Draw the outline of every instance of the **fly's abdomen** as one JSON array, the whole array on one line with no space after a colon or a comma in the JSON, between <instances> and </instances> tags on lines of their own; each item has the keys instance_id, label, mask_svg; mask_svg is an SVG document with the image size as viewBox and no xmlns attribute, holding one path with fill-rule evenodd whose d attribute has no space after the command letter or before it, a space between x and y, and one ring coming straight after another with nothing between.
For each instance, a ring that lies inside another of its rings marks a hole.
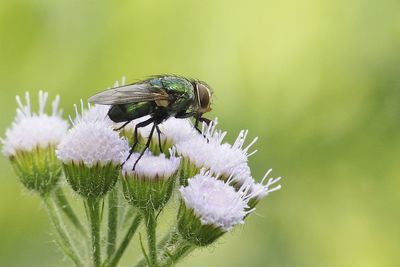
<instances>
[{"instance_id":1,"label":"fly's abdomen","mask_svg":"<svg viewBox=\"0 0 400 267\"><path fill-rule=\"evenodd\" d=\"M151 114L154 110L155 106L154 102L140 102L138 103L133 103L127 104L115 105L111 107L108 113L109 118L113 121L116 122L124 122L132 120Z\"/></svg>"}]
</instances>

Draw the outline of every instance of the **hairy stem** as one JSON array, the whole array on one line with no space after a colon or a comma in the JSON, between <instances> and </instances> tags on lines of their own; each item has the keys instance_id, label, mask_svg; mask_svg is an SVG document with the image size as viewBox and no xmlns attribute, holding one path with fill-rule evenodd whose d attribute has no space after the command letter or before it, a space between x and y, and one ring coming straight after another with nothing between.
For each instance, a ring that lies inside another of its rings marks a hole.
<instances>
[{"instance_id":1,"label":"hairy stem","mask_svg":"<svg viewBox=\"0 0 400 267\"><path fill-rule=\"evenodd\" d=\"M160 255L161 261L159 265L160 267L164 267L171 266L178 262L181 258L185 256L193 250L195 249L195 246L191 244L182 238L180 234L175 230L176 231L171 231L169 238L165 243L162 252L160 252Z\"/></svg>"},{"instance_id":2,"label":"hairy stem","mask_svg":"<svg viewBox=\"0 0 400 267\"><path fill-rule=\"evenodd\" d=\"M175 243L173 241L177 235L177 233L175 227L173 227L159 242L157 246L158 251L163 251L167 244L171 244ZM135 267L143 267L147 266L147 262L145 258L142 258L136 263Z\"/></svg>"},{"instance_id":3,"label":"hairy stem","mask_svg":"<svg viewBox=\"0 0 400 267\"><path fill-rule=\"evenodd\" d=\"M159 266L162 267L167 267L175 265L179 260L186 256L196 248L193 244L191 244L184 240L180 240L179 242L172 247L166 247L166 249L163 254L163 258Z\"/></svg>"},{"instance_id":4,"label":"hairy stem","mask_svg":"<svg viewBox=\"0 0 400 267\"><path fill-rule=\"evenodd\" d=\"M110 257L114 254L116 247L117 232L118 222L118 196L116 188L115 188L109 193L108 198L108 227L107 248L107 256Z\"/></svg>"},{"instance_id":5,"label":"hairy stem","mask_svg":"<svg viewBox=\"0 0 400 267\"><path fill-rule=\"evenodd\" d=\"M146 225L147 235L147 239L149 252L150 267L156 267L158 266L157 261L157 256L156 235L156 221L155 212L153 211L146 211L145 214Z\"/></svg>"},{"instance_id":6,"label":"hairy stem","mask_svg":"<svg viewBox=\"0 0 400 267\"><path fill-rule=\"evenodd\" d=\"M101 216L100 199L96 198L88 198L86 201L86 208L87 210L90 227L91 233L92 249L92 253L93 267L100 267L101 265L101 258L100 235L100 228Z\"/></svg>"},{"instance_id":7,"label":"hairy stem","mask_svg":"<svg viewBox=\"0 0 400 267\"><path fill-rule=\"evenodd\" d=\"M66 216L79 232L85 237L87 237L87 234L84 227L80 222L68 201L62 189L58 188L54 193L54 198L55 202L59 208L63 211Z\"/></svg>"},{"instance_id":8,"label":"hairy stem","mask_svg":"<svg viewBox=\"0 0 400 267\"><path fill-rule=\"evenodd\" d=\"M159 256L160 261L158 263L158 267L167 267L175 265L177 262L187 255L197 247L193 245L184 240L174 229L169 234L168 233L160 243L159 241L158 247L160 251ZM147 263L146 259L141 259L134 267L146 267Z\"/></svg>"},{"instance_id":9,"label":"hairy stem","mask_svg":"<svg viewBox=\"0 0 400 267\"><path fill-rule=\"evenodd\" d=\"M107 262L103 265L109 267L113 267L117 266L118 263L129 244L143 218L141 214L138 214L133 220L125 236L114 255L109 261L109 263Z\"/></svg>"},{"instance_id":10,"label":"hairy stem","mask_svg":"<svg viewBox=\"0 0 400 267\"><path fill-rule=\"evenodd\" d=\"M54 203L51 199L47 197L43 199L49 214L49 216L58 234L60 240L58 242L61 247L66 255L74 262L77 267L84 267L83 261L73 245L68 233L63 224L59 213L57 208Z\"/></svg>"}]
</instances>

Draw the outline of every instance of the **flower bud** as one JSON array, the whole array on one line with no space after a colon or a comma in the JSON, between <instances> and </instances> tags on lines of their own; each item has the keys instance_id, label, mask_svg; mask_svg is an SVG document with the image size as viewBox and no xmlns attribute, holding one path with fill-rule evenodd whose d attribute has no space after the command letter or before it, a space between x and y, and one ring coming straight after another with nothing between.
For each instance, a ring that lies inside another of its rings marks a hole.
<instances>
[{"instance_id":1,"label":"flower bud","mask_svg":"<svg viewBox=\"0 0 400 267\"><path fill-rule=\"evenodd\" d=\"M203 133L204 137L200 135L196 138L191 138L177 143L176 146L178 152L183 158L181 169L181 185L187 185L187 179L203 168L207 170L212 174L225 181L231 176L235 177L233 183L239 187L248 181L248 177L250 177L250 169L248 165L248 158L256 152L248 153L248 151L252 145L256 142L257 138L254 139L247 147L243 148L244 143L248 132L242 130L233 145L223 142L226 132L216 130L215 122L212 122L209 127L203 126Z\"/></svg>"},{"instance_id":2,"label":"flower bud","mask_svg":"<svg viewBox=\"0 0 400 267\"><path fill-rule=\"evenodd\" d=\"M178 230L184 239L197 246L206 246L212 243L225 233L231 230L235 225L244 223L245 216L254 210L248 210L248 199L246 196L247 187L243 187L238 191L227 182L219 180L209 174L202 171L201 173L188 180L188 186L180 188L182 199L178 216Z\"/></svg>"},{"instance_id":3,"label":"flower bud","mask_svg":"<svg viewBox=\"0 0 400 267\"><path fill-rule=\"evenodd\" d=\"M261 200L269 194L280 189L281 189L281 185L277 185L271 188L271 186L275 184L282 179L280 178L282 177L274 178L269 178L266 184L265 181L268 177L268 176L272 171L272 169L269 169L266 173L262 179L260 183L256 183L253 178L250 184L248 195L249 199L249 209L253 209Z\"/></svg>"},{"instance_id":4,"label":"flower bud","mask_svg":"<svg viewBox=\"0 0 400 267\"><path fill-rule=\"evenodd\" d=\"M93 115L89 118L97 118L95 119L90 119L83 114L81 118L77 118L73 127L59 145L57 149L57 156L62 162L67 181L73 189L77 193L86 198L98 198L102 197L113 188L119 175L120 165L123 160L123 156L129 149L128 144L125 140L120 138L118 133L114 131L107 118L99 119L102 117Z\"/></svg>"},{"instance_id":5,"label":"flower bud","mask_svg":"<svg viewBox=\"0 0 400 267\"><path fill-rule=\"evenodd\" d=\"M24 186L43 195L48 194L58 183L61 173L61 164L57 159L55 153L55 148L66 133L68 129L68 123L60 117L62 113L58 108L59 100L59 96L56 97L52 104L52 115L47 115L45 111L48 94L41 91L39 93L39 112L34 114L31 110L30 97L28 92L25 96L26 104L22 104L21 99L17 95L17 101L19 106L17 109L17 115L11 127L6 130L6 138L2 140L3 146L3 154L9 158L13 167Z\"/></svg>"},{"instance_id":6,"label":"flower bud","mask_svg":"<svg viewBox=\"0 0 400 267\"><path fill-rule=\"evenodd\" d=\"M134 171L133 167L138 157L138 154L133 154L131 158L123 167L123 188L125 197L129 203L143 211L155 211L159 210L167 203L171 196L175 185L180 159L174 156L174 151L170 150L171 158L166 158L164 154L157 156L152 155L148 152L144 154L142 158L138 162Z\"/></svg>"},{"instance_id":7,"label":"flower bud","mask_svg":"<svg viewBox=\"0 0 400 267\"><path fill-rule=\"evenodd\" d=\"M149 149L155 155L161 154L160 147L161 145L162 152L166 154L167 157L169 157L169 151L176 143L181 142L196 137L200 137L200 135L194 128L189 119L179 119L172 117L158 125L160 132L160 141L157 130L153 134ZM150 118L150 116L145 116L131 122L122 130L122 134L129 139L130 144L133 144L133 137L135 128L137 124L146 120ZM135 147L137 152L141 150L146 142L149 135L151 131L152 124L138 129L138 136L139 144L143 145Z\"/></svg>"}]
</instances>

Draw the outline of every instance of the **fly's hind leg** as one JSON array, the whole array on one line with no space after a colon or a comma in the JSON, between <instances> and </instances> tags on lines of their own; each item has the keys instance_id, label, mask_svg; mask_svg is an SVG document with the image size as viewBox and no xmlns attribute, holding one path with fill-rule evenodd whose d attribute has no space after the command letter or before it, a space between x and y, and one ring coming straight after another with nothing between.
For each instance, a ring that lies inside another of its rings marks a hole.
<instances>
[{"instance_id":1,"label":"fly's hind leg","mask_svg":"<svg viewBox=\"0 0 400 267\"><path fill-rule=\"evenodd\" d=\"M129 152L129 154L128 156L121 166L123 166L130 158L134 152L134 150L138 144L139 143L138 136L138 129L141 128L145 127L153 122L154 122L154 120L153 118L149 118L149 119L142 122L138 123L135 127L133 138L134 138L134 142Z\"/></svg>"},{"instance_id":2,"label":"fly's hind leg","mask_svg":"<svg viewBox=\"0 0 400 267\"><path fill-rule=\"evenodd\" d=\"M145 147L140 154L138 158L134 164L132 170L134 171L136 166L139 161L143 156L145 152L149 147L150 146L150 142L151 142L154 131L157 126L157 125L158 124L154 123L151 130L146 143Z\"/></svg>"},{"instance_id":3,"label":"fly's hind leg","mask_svg":"<svg viewBox=\"0 0 400 267\"><path fill-rule=\"evenodd\" d=\"M159 145L160 153L164 153L163 152L161 141L161 131L158 125L156 123L155 125L158 136L158 141Z\"/></svg>"}]
</instances>

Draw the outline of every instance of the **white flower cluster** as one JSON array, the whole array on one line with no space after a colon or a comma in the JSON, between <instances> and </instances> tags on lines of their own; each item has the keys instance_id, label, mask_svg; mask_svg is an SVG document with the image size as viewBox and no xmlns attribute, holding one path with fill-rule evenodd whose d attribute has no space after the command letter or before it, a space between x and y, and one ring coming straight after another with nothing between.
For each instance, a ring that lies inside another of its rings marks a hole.
<instances>
[{"instance_id":1,"label":"white flower cluster","mask_svg":"<svg viewBox=\"0 0 400 267\"><path fill-rule=\"evenodd\" d=\"M86 110L85 108L83 100L81 100L80 105L80 112L77 105L74 105L75 113L75 119L70 118L71 121L74 125L83 122L103 122L109 125L109 126L113 126L115 124L109 119L108 114L109 106L101 105L97 105L91 106L89 103Z\"/></svg>"},{"instance_id":2,"label":"white flower cluster","mask_svg":"<svg viewBox=\"0 0 400 267\"><path fill-rule=\"evenodd\" d=\"M265 182L268 177L268 176L272 171L272 169L269 169L266 173L262 179L260 183L256 183L253 178L250 181L249 196L250 194L253 199L260 200L268 195L268 194L278 190L281 189L281 185L277 185L271 188L272 185L274 185L281 180L281 177L275 178L269 178L266 184Z\"/></svg>"},{"instance_id":3,"label":"white flower cluster","mask_svg":"<svg viewBox=\"0 0 400 267\"><path fill-rule=\"evenodd\" d=\"M19 151L31 151L37 147L45 148L50 145L57 145L65 135L68 129L68 123L61 118L62 111L58 107L60 99L58 95L52 103L52 111L51 115L46 114L45 110L48 97L48 92L39 91L39 113L32 112L31 107L31 103L29 93L25 93L25 98L26 104L23 104L19 96L16 97L18 105L16 117L10 128L6 130L5 139L2 140L3 146L3 154L8 157L14 156Z\"/></svg>"},{"instance_id":4,"label":"white flower cluster","mask_svg":"<svg viewBox=\"0 0 400 267\"><path fill-rule=\"evenodd\" d=\"M141 177L145 177L151 179L166 178L170 177L175 174L179 167L180 163L180 158L174 156L175 152L171 150L170 152L171 156L168 160L164 154L157 156L152 155L150 152L146 152L137 164L134 171L133 166L139 157L138 153L133 154L129 160L124 165L122 170L125 175L129 175L136 174Z\"/></svg>"},{"instance_id":5,"label":"white flower cluster","mask_svg":"<svg viewBox=\"0 0 400 267\"><path fill-rule=\"evenodd\" d=\"M179 119L172 117L163 122L159 126L161 133L161 142L168 142L174 144L182 142L192 138L199 137L199 135L193 126L189 119ZM125 130L133 133L137 124L146 120L150 118L150 116L145 116L131 122L124 128ZM151 132L152 124L148 125L148 126L138 129L138 133L142 138L146 140ZM158 142L158 137L155 133L152 138L154 142ZM116 124L119 126L122 124Z\"/></svg>"},{"instance_id":6,"label":"white flower cluster","mask_svg":"<svg viewBox=\"0 0 400 267\"><path fill-rule=\"evenodd\" d=\"M173 146L168 156L163 154L156 156L149 151L145 152L142 158L137 162L139 155L135 152L122 168L122 172L127 179L135 175L153 180L165 177L170 178L177 173L185 173L184 159L195 166L196 174L192 177L188 177L187 186L182 186L179 191L187 208L191 209L203 225L212 225L219 228L224 232L228 231L236 225L241 224L249 213L253 211L257 202L273 191L280 189L280 185L276 185L280 178L267 178L271 171L270 169L259 184L253 179L248 163L248 158L257 151L248 152L258 138L253 139L248 146L244 146L249 131L241 131L233 144L224 143L226 133L216 129L216 120L208 127L203 124L202 134L197 133L190 120L170 118L158 126L161 131L161 140ZM85 107L81 100L80 111L75 105L76 117L71 120L73 126L69 131L67 122L61 118L61 113L58 108L59 96L54 99L52 116L44 113L48 93L39 92L39 113L32 113L31 108L29 94L26 94L26 105L17 97L18 106L17 116L10 129L7 130L5 140L3 140L3 153L9 157L15 154L17 150L29 151L38 146L58 145L56 153L59 160L65 164L83 164L89 168L96 165L104 166L111 163L115 166L115 171L120 172L119 165L125 161L130 149L127 140L114 130L120 126L109 119L108 114L109 107L97 105ZM128 124L124 130L133 131L137 124L149 118L147 115ZM139 134L146 139L150 132L152 124L139 130ZM158 142L158 137L155 131L152 142ZM161 198L162 205L166 200Z\"/></svg>"},{"instance_id":7,"label":"white flower cluster","mask_svg":"<svg viewBox=\"0 0 400 267\"><path fill-rule=\"evenodd\" d=\"M126 140L121 138L117 132L113 130L112 125L107 117L106 109L101 106L95 106L91 107L86 111L83 106L83 101L80 106L82 110L80 115L75 105L76 117L73 121L74 127L70 129L65 137L59 145L57 149L57 155L60 160L65 163L84 163L88 168L98 163L102 165L105 165L112 162L116 165L122 164L124 155L129 149L128 144Z\"/></svg>"},{"instance_id":8,"label":"white flower cluster","mask_svg":"<svg viewBox=\"0 0 400 267\"><path fill-rule=\"evenodd\" d=\"M193 209L195 214L199 217L202 224L207 225L211 225L220 228L224 231L228 231L238 224L243 224L245 216L253 210L247 211L249 198L246 194L246 187L242 187L238 192L226 182L217 179L209 174L203 171L189 180L189 185L186 187L181 187L180 190L183 200L188 208Z\"/></svg>"},{"instance_id":9,"label":"white flower cluster","mask_svg":"<svg viewBox=\"0 0 400 267\"><path fill-rule=\"evenodd\" d=\"M248 158L256 152L248 153L248 151L258 138L255 138L247 147L243 148L248 132L249 131L241 131L233 145L226 143L222 143L227 132L216 130L216 123L212 122L210 127L203 127L203 134L205 138L191 138L176 144L176 147L179 154L188 159L199 168L205 168L215 175L227 177L234 176L237 182L240 184L246 183L251 175L249 166L247 165Z\"/></svg>"}]
</instances>

